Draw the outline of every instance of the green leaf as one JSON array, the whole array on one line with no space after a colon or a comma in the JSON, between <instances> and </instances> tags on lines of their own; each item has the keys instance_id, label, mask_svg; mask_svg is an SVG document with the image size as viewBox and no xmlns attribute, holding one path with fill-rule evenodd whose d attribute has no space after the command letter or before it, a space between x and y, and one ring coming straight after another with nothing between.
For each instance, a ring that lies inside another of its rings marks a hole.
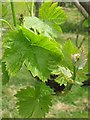
<instances>
[{"instance_id":1,"label":"green leaf","mask_svg":"<svg viewBox=\"0 0 90 120\"><path fill-rule=\"evenodd\" d=\"M2 4L2 17L5 17L7 15L8 11L7 6L4 4Z\"/></svg>"},{"instance_id":2,"label":"green leaf","mask_svg":"<svg viewBox=\"0 0 90 120\"><path fill-rule=\"evenodd\" d=\"M66 14L65 13L63 9L62 11L62 7L56 5L58 5L58 2L56 2L52 4L52 2L44 2L41 6L39 10L39 18L43 20L54 22L54 23L59 25L63 23L66 19Z\"/></svg>"},{"instance_id":3,"label":"green leaf","mask_svg":"<svg viewBox=\"0 0 90 120\"><path fill-rule=\"evenodd\" d=\"M39 18L44 19L42 20L46 20L46 17L48 19L46 15L44 14L49 12L48 9L50 8L51 4L51 2L44 2L39 9ZM46 10L46 8L47 8L47 9Z\"/></svg>"},{"instance_id":4,"label":"green leaf","mask_svg":"<svg viewBox=\"0 0 90 120\"><path fill-rule=\"evenodd\" d=\"M55 36L53 37L57 38L60 34L61 32L62 34L62 28L58 25L54 23L49 21L45 21L46 24L49 25L52 30L53 34L55 34Z\"/></svg>"},{"instance_id":5,"label":"green leaf","mask_svg":"<svg viewBox=\"0 0 90 120\"><path fill-rule=\"evenodd\" d=\"M85 52L83 51L81 51L80 56L78 60L75 65L76 65L76 66L78 69L79 70L83 69L85 66L87 62L87 56Z\"/></svg>"},{"instance_id":6,"label":"green leaf","mask_svg":"<svg viewBox=\"0 0 90 120\"><path fill-rule=\"evenodd\" d=\"M64 55L64 59L62 63L63 65L67 67L71 70L73 70L73 66L74 64L72 59L72 55L79 53L79 51L77 47L70 41L72 40L67 40L69 41L66 41L62 49Z\"/></svg>"},{"instance_id":7,"label":"green leaf","mask_svg":"<svg viewBox=\"0 0 90 120\"><path fill-rule=\"evenodd\" d=\"M24 63L25 63L27 67L31 72L34 77L37 76L42 80L45 81L48 79L51 73L55 68L56 70L57 65L61 65L60 64L63 58L63 55L60 49L60 45L56 42L54 40L50 39L47 37L41 35L37 35L33 33L33 32L28 29L25 28L25 27L21 27L9 33L3 42L4 52L4 60L6 63L6 65L9 75L13 76L14 75L20 70L23 64Z\"/></svg>"},{"instance_id":8,"label":"green leaf","mask_svg":"<svg viewBox=\"0 0 90 120\"><path fill-rule=\"evenodd\" d=\"M58 34L60 34L62 31L60 27L59 26L52 23L43 22L43 21L36 17L25 17L24 20L24 26L27 28L33 28L34 30L34 31L38 32L37 35L39 33L49 37L54 38L55 37L56 38Z\"/></svg>"},{"instance_id":9,"label":"green leaf","mask_svg":"<svg viewBox=\"0 0 90 120\"><path fill-rule=\"evenodd\" d=\"M63 84L66 86L69 81L70 83L74 81L71 79L72 75L70 70L68 68L62 67L60 66L57 70L53 71L53 74L59 75L55 80L58 84L62 85Z\"/></svg>"},{"instance_id":10,"label":"green leaf","mask_svg":"<svg viewBox=\"0 0 90 120\"><path fill-rule=\"evenodd\" d=\"M36 83L34 87L28 87L24 89L22 89L16 93L18 94L14 95L16 96L18 100L17 102L17 106L19 110L19 114L20 113L22 117L29 118L40 118L45 117L45 115L49 110L49 106L50 106L53 104L51 103L52 99L51 94L53 93L52 89L47 86L43 83L39 82L41 83Z\"/></svg>"},{"instance_id":11,"label":"green leaf","mask_svg":"<svg viewBox=\"0 0 90 120\"><path fill-rule=\"evenodd\" d=\"M4 85L9 82L9 78L8 71L7 72L5 62L2 62L2 84Z\"/></svg>"}]
</instances>

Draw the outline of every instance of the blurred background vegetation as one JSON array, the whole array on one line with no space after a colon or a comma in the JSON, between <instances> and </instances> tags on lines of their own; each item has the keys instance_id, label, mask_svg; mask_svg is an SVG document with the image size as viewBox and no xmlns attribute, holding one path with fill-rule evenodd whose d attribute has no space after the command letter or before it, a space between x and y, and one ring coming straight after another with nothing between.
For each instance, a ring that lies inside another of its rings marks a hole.
<instances>
[{"instance_id":1,"label":"blurred background vegetation","mask_svg":"<svg viewBox=\"0 0 90 120\"><path fill-rule=\"evenodd\" d=\"M71 91L64 97L61 95L64 93L60 93L60 95L55 96L54 100L53 101L53 105L50 109L49 113L45 116L48 118L88 118L88 109L89 107L88 102L89 104L88 97L88 89L90 89L89 87L84 87L82 88L77 85L75 86L73 86ZM88 27L87 22L85 22L80 26L81 21L84 19L83 15L79 12L77 8L71 3L65 3L65 5L62 5L62 7L65 12L67 16L67 18L66 22L61 25L61 27L63 31L63 33L59 35L59 36L57 39L58 42L63 44L63 41L68 41L66 40L71 39L74 44L76 45L76 41L78 38L78 43L79 45L84 38L84 41L82 45L82 48L87 54L88 50ZM25 87L29 85L31 86L33 83L32 84L32 79L34 79L29 73L25 67L23 67L20 71L15 77L11 78L10 79L9 83L3 86L2 89L2 100L3 98L2 105L2 116L5 118L19 118L20 116L18 113L17 109L15 107L15 99L13 96L16 92L18 90L23 87ZM17 23L20 24L20 18L22 14L24 16L22 17L29 16L30 16L31 4L33 3L27 2L16 2L14 3L15 7L15 14L16 12ZM10 23L11 26L13 26L13 21L11 8L9 2L2 2L2 18L6 20ZM88 64L86 64L85 68L78 73L78 75L80 79L80 81L83 81L87 79L87 77L83 77L83 74L86 74L88 71ZM7 32L8 29L9 31L9 27L4 23L2 23L2 38ZM34 5L34 15L36 10ZM2 54L0 49L0 56ZM0 68L1 70L1 65ZM72 97L71 95L72 93Z\"/></svg>"}]
</instances>

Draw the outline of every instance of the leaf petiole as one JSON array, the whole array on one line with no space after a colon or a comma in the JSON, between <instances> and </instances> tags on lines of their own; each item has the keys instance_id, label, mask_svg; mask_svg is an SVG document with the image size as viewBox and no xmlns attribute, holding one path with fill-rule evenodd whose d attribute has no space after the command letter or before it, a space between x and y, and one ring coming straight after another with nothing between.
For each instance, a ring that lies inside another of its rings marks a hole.
<instances>
[{"instance_id":1,"label":"leaf petiole","mask_svg":"<svg viewBox=\"0 0 90 120\"><path fill-rule=\"evenodd\" d=\"M1 21L5 23L9 26L11 30L13 30L12 26L8 23L10 22L5 21L7 20L1 19L0 20Z\"/></svg>"}]
</instances>

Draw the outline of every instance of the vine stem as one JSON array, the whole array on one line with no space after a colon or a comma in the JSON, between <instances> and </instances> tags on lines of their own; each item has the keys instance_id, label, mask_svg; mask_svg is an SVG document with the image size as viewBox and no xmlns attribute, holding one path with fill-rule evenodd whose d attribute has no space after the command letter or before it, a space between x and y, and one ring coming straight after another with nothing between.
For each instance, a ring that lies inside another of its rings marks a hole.
<instances>
[{"instance_id":1,"label":"vine stem","mask_svg":"<svg viewBox=\"0 0 90 120\"><path fill-rule=\"evenodd\" d=\"M29 13L31 16L31 12L28 4L28 1L24 0Z\"/></svg>"},{"instance_id":2,"label":"vine stem","mask_svg":"<svg viewBox=\"0 0 90 120\"><path fill-rule=\"evenodd\" d=\"M34 15L33 14L34 4L33 0L32 0L31 5L31 14L32 18Z\"/></svg>"},{"instance_id":3,"label":"vine stem","mask_svg":"<svg viewBox=\"0 0 90 120\"><path fill-rule=\"evenodd\" d=\"M16 26L17 25L16 20L15 12L14 8L14 4L13 0L9 0L11 1L10 4L11 2L11 7L13 19L14 26Z\"/></svg>"},{"instance_id":4,"label":"vine stem","mask_svg":"<svg viewBox=\"0 0 90 120\"><path fill-rule=\"evenodd\" d=\"M73 80L77 79L76 78L76 66L74 64L73 69Z\"/></svg>"},{"instance_id":5,"label":"vine stem","mask_svg":"<svg viewBox=\"0 0 90 120\"><path fill-rule=\"evenodd\" d=\"M0 19L1 21L5 23L9 26L11 30L13 30L12 26L5 20L4 19Z\"/></svg>"}]
</instances>

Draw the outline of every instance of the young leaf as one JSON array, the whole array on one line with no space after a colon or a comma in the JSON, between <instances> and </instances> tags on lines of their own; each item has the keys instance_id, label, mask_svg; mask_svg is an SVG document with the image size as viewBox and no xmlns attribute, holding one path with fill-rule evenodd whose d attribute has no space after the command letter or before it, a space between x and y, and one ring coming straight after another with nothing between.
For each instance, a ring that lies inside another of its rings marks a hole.
<instances>
[{"instance_id":1,"label":"young leaf","mask_svg":"<svg viewBox=\"0 0 90 120\"><path fill-rule=\"evenodd\" d=\"M17 106L19 110L19 114L20 113L22 117L29 118L40 118L45 117L45 115L49 110L49 106L50 106L53 104L51 103L52 99L51 94L53 93L52 89L51 89L43 83L39 82L41 83L36 83L34 87L27 87L26 89L22 89L19 91L18 91L16 95L15 95L18 101L17 102Z\"/></svg>"},{"instance_id":2,"label":"young leaf","mask_svg":"<svg viewBox=\"0 0 90 120\"><path fill-rule=\"evenodd\" d=\"M52 24L48 23L50 22L46 23L48 22L43 22L43 21L36 17L25 17L24 20L24 25L25 27L30 29L31 28L35 29L33 30L35 31L39 33L39 34L43 34L44 35L52 38L56 38L59 33L60 35L60 32L62 32L61 28L59 26Z\"/></svg>"},{"instance_id":3,"label":"young leaf","mask_svg":"<svg viewBox=\"0 0 90 120\"><path fill-rule=\"evenodd\" d=\"M78 69L79 70L80 70L84 68L87 62L87 57L86 53L83 52L85 51L81 51L80 56L77 62L76 61L76 65Z\"/></svg>"},{"instance_id":4,"label":"young leaf","mask_svg":"<svg viewBox=\"0 0 90 120\"><path fill-rule=\"evenodd\" d=\"M57 66L58 64L59 66L63 58L63 55L60 49L60 45L56 42L54 40L50 39L47 37L39 35L34 34L33 32L28 29L25 28L25 27L21 27L9 33L3 42L4 52L4 61L6 62L6 66L8 71L11 76L16 74L20 69L22 67L23 63L26 63L27 68L29 69L34 77L37 76L42 80L45 81L48 79L51 73Z\"/></svg>"},{"instance_id":5,"label":"young leaf","mask_svg":"<svg viewBox=\"0 0 90 120\"><path fill-rule=\"evenodd\" d=\"M66 19L66 15L64 11L65 10L61 10L63 9L59 6L57 6L58 4L58 2L56 2L52 4L52 2L44 2L41 6L39 10L39 18L43 20L54 22L54 23L59 25L65 21Z\"/></svg>"},{"instance_id":6,"label":"young leaf","mask_svg":"<svg viewBox=\"0 0 90 120\"><path fill-rule=\"evenodd\" d=\"M68 68L66 69L65 67L61 67L61 65L57 70L53 71L53 74L59 75L58 76L55 80L58 84L62 85L63 84L66 86L69 81L70 83L74 80L71 79L72 75L70 70Z\"/></svg>"},{"instance_id":7,"label":"young leaf","mask_svg":"<svg viewBox=\"0 0 90 120\"><path fill-rule=\"evenodd\" d=\"M73 64L72 55L79 53L79 51L77 47L70 41L72 40L67 40L69 41L66 41L62 49L64 56L63 65L67 67L71 70L73 70Z\"/></svg>"}]
</instances>

